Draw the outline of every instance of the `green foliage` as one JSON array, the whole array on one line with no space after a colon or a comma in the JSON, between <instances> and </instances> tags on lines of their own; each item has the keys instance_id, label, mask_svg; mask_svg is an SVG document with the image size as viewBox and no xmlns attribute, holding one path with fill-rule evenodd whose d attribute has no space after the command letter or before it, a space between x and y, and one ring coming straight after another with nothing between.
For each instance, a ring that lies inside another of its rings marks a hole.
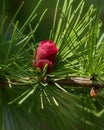
<instances>
[{"instance_id":1,"label":"green foliage","mask_svg":"<svg viewBox=\"0 0 104 130\"><path fill-rule=\"evenodd\" d=\"M101 31L101 21L99 20L99 16L100 10L95 9L92 4L89 8L87 12L83 14L85 2L82 0L75 9L74 6L74 0L65 0L63 7L60 12L60 17L58 16L59 4L59 0L57 2L53 21L53 25L49 38L54 41L59 49L59 52L57 56L57 61L54 70L50 74L46 75L46 71L47 67L45 67L43 73L39 70L32 67L33 52L37 45L37 41L35 41L34 34L38 28L43 18L46 13L47 9L44 9L41 15L37 24L33 27L32 23L37 17L37 10L40 5L41 0L35 6L33 11L23 25L19 28L19 21L16 21L16 18L22 7L24 2L20 6L16 13L9 24L7 24L7 17L4 13L4 9L1 15L0 20L0 88L0 129L3 130L43 130L64 130L85 130L90 129L103 130L104 127L103 122L104 117L103 88L99 94L99 97L93 98L89 97L89 89L83 87L75 88L75 86L68 86L68 87L58 84L58 80L66 78L68 76L76 76L89 77L104 82L104 45L103 43L104 39L104 35ZM31 31L25 34L25 32L28 27ZM5 0L3 6L5 8Z\"/></svg>"}]
</instances>

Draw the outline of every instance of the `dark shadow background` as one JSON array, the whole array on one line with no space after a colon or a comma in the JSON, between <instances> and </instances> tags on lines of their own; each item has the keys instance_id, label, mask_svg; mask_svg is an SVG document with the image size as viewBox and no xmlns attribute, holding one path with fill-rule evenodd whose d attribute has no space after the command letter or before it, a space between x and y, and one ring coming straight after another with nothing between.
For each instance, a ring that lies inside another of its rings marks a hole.
<instances>
[{"instance_id":1,"label":"dark shadow background","mask_svg":"<svg viewBox=\"0 0 104 130\"><path fill-rule=\"evenodd\" d=\"M49 32L52 27L54 13L56 2L57 4L57 0L43 0L43 1L39 8L37 12L38 14L38 18L36 19L34 20L33 27L38 21L38 19L43 11L44 9L48 8L48 10L37 31L34 35L35 35L36 39L37 40L41 40L48 39L49 35ZM24 0L25 3L24 4L21 11L20 12L17 18L17 21L18 19L20 23L20 27L28 17L29 15L32 11L34 7L39 0ZM8 17L9 21L12 18L19 6L23 0L5 0L5 11L6 9L5 13ZM87 12L86 11L91 4L93 3L96 8L104 6L104 0L85 0L86 4L85 2L85 10L83 11ZM104 9L103 9L100 17L104 24ZM79 0L75 0L74 5L76 7L80 1ZM60 0L60 8L62 7L64 0ZM0 4L0 9L2 9L2 4ZM0 3L3 3L3 0L0 0L1 1ZM27 31L28 33L28 30Z\"/></svg>"}]
</instances>

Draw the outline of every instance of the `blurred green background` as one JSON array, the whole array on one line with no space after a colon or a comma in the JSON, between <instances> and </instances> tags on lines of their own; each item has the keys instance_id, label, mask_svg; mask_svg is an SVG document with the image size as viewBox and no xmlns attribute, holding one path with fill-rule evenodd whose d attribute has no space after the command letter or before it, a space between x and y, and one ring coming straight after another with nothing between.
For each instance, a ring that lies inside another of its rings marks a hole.
<instances>
[{"instance_id":1,"label":"blurred green background","mask_svg":"<svg viewBox=\"0 0 104 130\"><path fill-rule=\"evenodd\" d=\"M55 6L57 2L57 0L43 0L42 4L41 5L38 10L38 16L37 20L34 21L33 25L36 26L34 25L38 22L38 18L39 18L41 14L44 9L48 8L48 10L45 16L35 34L34 34L37 41L41 40L48 39L49 35L49 32L52 27L54 12ZM24 0L25 3L24 4L21 11L20 12L17 18L17 21L18 19L20 23L20 27L28 17L32 11L34 7L38 2L40 0ZM6 12L5 13L8 17L8 19L11 19L15 13L19 6L23 0L5 0L5 6L6 4L5 8ZM85 0L85 13L86 11L91 4L93 3L96 8L101 7L102 7L103 4L104 6L104 0ZM104 24L104 10L102 10L102 12L100 16L100 18L103 22ZM78 4L79 0L75 0L74 6L76 7ZM64 0L60 0L60 8L62 7ZM2 2L1 2L2 4L3 0L2 0ZM1 4L0 5L1 6L3 5ZM3 7L0 7L1 9L3 9L1 8Z\"/></svg>"}]
</instances>

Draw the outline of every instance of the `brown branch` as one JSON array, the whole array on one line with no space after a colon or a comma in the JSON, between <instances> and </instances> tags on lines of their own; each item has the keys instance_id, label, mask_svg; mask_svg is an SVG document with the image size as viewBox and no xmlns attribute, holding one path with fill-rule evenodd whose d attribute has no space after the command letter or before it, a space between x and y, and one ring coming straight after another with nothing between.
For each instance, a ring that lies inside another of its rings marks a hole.
<instances>
[{"instance_id":1,"label":"brown branch","mask_svg":"<svg viewBox=\"0 0 104 130\"><path fill-rule=\"evenodd\" d=\"M95 87L99 88L104 87L104 83L103 85L102 82L95 80L94 80L90 78L76 77L67 77L67 78L59 80L58 82L60 85L69 86L82 86L91 87Z\"/></svg>"},{"instance_id":2,"label":"brown branch","mask_svg":"<svg viewBox=\"0 0 104 130\"><path fill-rule=\"evenodd\" d=\"M57 83L64 87L64 86L69 87L71 86L76 87L80 86L81 87L88 87L103 88L104 87L104 83L103 83L100 81L95 80L90 78L76 77L66 77L68 78L58 80ZM31 79L28 77L29 78L24 78L25 82L26 80L27 82L26 81L25 83L20 80L15 80L11 81L14 82L11 84L18 85L24 85L29 86L27 85L32 85L32 83L28 81L33 80L32 81L35 79ZM7 84L10 84L6 81L1 81L0 83L0 87L4 87L2 88L7 87L10 86ZM47 81L47 79L45 80L46 82L50 83L52 82Z\"/></svg>"}]
</instances>

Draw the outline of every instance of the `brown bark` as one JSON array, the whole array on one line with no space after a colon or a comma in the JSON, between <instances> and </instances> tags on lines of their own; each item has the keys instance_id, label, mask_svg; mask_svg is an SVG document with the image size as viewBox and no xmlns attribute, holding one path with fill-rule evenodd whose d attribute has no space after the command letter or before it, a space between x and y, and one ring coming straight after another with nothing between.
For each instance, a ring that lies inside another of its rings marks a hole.
<instances>
[{"instance_id":1,"label":"brown bark","mask_svg":"<svg viewBox=\"0 0 104 130\"><path fill-rule=\"evenodd\" d=\"M104 87L104 84L103 84L99 81L88 78L78 77L68 77L64 79L58 81L59 84L61 85L70 86L68 87L73 86L82 86L91 87L95 87L99 88Z\"/></svg>"}]
</instances>

